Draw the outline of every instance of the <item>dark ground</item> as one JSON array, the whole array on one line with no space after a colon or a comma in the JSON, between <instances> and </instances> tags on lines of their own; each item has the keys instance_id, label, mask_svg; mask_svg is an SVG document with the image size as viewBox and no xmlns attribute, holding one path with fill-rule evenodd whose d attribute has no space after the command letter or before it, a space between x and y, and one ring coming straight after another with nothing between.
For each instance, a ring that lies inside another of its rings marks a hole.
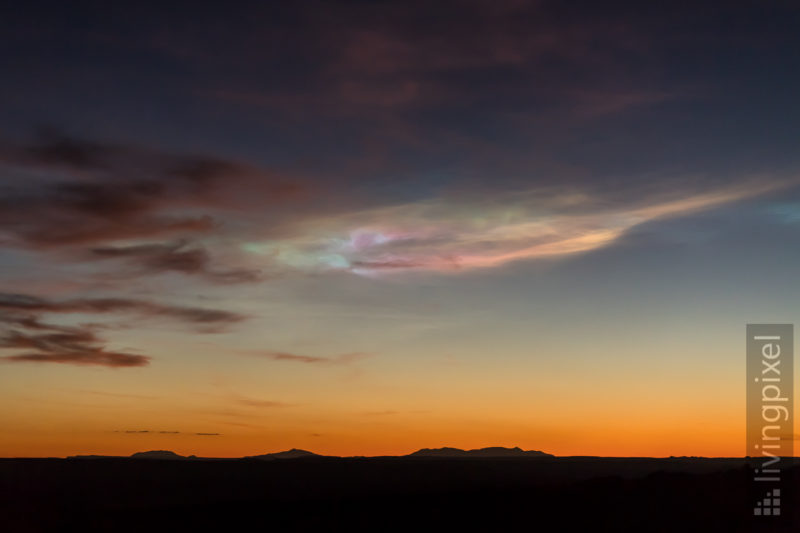
<instances>
[{"instance_id":1,"label":"dark ground","mask_svg":"<svg viewBox=\"0 0 800 533\"><path fill-rule=\"evenodd\" d=\"M0 532L110 531L367 531L379 533L386 531L604 531L679 532L800 531L800 527L755 527L747 495L748 467L743 460L722 459L540 458L465 459L399 458L310 458L273 460L155 460L114 458L94 459L0 459ZM800 490L788 490L782 506L786 510L799 507ZM800 489L800 466L783 473Z\"/></svg>"}]
</instances>

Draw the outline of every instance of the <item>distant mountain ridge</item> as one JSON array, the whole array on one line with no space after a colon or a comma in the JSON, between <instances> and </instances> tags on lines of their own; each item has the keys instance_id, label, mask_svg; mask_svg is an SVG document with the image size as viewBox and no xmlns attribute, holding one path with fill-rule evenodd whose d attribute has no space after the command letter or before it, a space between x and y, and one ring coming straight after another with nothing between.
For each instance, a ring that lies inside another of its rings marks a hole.
<instances>
[{"instance_id":1,"label":"distant mountain ridge","mask_svg":"<svg viewBox=\"0 0 800 533\"><path fill-rule=\"evenodd\" d=\"M68 456L67 459L145 459L168 460L187 460L200 459L194 455L183 456L168 450L149 450L151 451L136 452L129 456L92 455L82 455Z\"/></svg>"},{"instance_id":2,"label":"distant mountain ridge","mask_svg":"<svg viewBox=\"0 0 800 533\"><path fill-rule=\"evenodd\" d=\"M165 450L151 450L153 451L138 452L131 455L130 458L137 459L188 459L188 457L182 456L171 451Z\"/></svg>"},{"instance_id":3,"label":"distant mountain ridge","mask_svg":"<svg viewBox=\"0 0 800 533\"><path fill-rule=\"evenodd\" d=\"M554 457L553 455L537 450L523 450L518 447L511 448L499 447L489 447L469 450L447 447L432 449L424 448L410 454L406 457L484 457L488 458L499 457Z\"/></svg>"},{"instance_id":4,"label":"distant mountain ridge","mask_svg":"<svg viewBox=\"0 0 800 533\"><path fill-rule=\"evenodd\" d=\"M554 457L556 456L537 450L524 450L518 447L509 448L503 447L490 447L467 450L450 447L434 448L424 448L407 455L387 457L422 457L445 458L473 457L480 458L521 457ZM118 456L84 455L69 456L68 459L101 459L118 458L161 460L204 460L215 459L209 457L183 456L168 450L152 450L135 453L127 457ZM243 457L240 459L257 460L267 460L290 459L317 457L329 457L305 450L293 448L283 451Z\"/></svg>"},{"instance_id":5,"label":"distant mountain ridge","mask_svg":"<svg viewBox=\"0 0 800 533\"><path fill-rule=\"evenodd\" d=\"M265 454L254 456L248 456L243 458L248 459L271 460L280 459L289 459L305 457L322 457L315 453L300 449L293 448L286 451Z\"/></svg>"}]
</instances>

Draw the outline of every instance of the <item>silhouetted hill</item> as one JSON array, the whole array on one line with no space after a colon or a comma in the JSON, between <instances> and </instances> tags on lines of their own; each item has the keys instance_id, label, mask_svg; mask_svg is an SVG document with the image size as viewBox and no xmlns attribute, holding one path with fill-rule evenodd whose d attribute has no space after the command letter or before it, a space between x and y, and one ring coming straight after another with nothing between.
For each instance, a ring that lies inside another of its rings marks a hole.
<instances>
[{"instance_id":1,"label":"silhouetted hill","mask_svg":"<svg viewBox=\"0 0 800 533\"><path fill-rule=\"evenodd\" d=\"M277 459L291 459L305 457L322 457L317 454L304 450L294 448L289 450L280 452L270 453L254 456L248 456L244 458L247 459L272 460Z\"/></svg>"},{"instance_id":2,"label":"silhouetted hill","mask_svg":"<svg viewBox=\"0 0 800 533\"><path fill-rule=\"evenodd\" d=\"M171 451L163 450L154 450L152 451L138 452L131 455L130 458L137 459L188 459L187 457L179 455Z\"/></svg>"},{"instance_id":3,"label":"silhouetted hill","mask_svg":"<svg viewBox=\"0 0 800 533\"><path fill-rule=\"evenodd\" d=\"M465 450L451 447L443 447L434 449L424 448L404 456L383 456L387 458L396 457L422 457L445 458L471 457L480 458L525 457L546 457L552 458L556 456L537 450L523 450L518 447L511 448L499 447L489 447L478 449ZM182 460L190 459L195 460L224 460L219 458L188 456L182 456L171 451L163 450L150 450L152 451L137 452L128 457L95 455L83 455L69 456L68 459L107 459L111 458L122 459L126 458L137 459ZM290 459L314 457L334 457L321 455L305 450L293 448L285 451L268 453L259 455L241 457L245 459L271 460L278 459Z\"/></svg>"},{"instance_id":4,"label":"silhouetted hill","mask_svg":"<svg viewBox=\"0 0 800 533\"><path fill-rule=\"evenodd\" d=\"M466 450L448 447L432 449L427 448L421 449L408 455L408 457L439 457L443 458L450 457L481 457L488 458L511 457L555 457L542 451L532 450L523 450L518 447L511 448L499 447L490 447L478 449Z\"/></svg>"}]
</instances>

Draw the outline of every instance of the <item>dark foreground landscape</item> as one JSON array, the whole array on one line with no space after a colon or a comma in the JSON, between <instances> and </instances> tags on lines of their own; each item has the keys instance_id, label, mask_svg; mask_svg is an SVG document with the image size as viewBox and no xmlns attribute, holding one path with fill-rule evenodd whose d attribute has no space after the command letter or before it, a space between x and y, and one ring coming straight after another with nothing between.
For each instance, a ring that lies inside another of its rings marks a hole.
<instances>
[{"instance_id":1,"label":"dark foreground landscape","mask_svg":"<svg viewBox=\"0 0 800 533\"><path fill-rule=\"evenodd\" d=\"M487 457L422 454L403 457L343 458L293 454L240 459L188 459L155 453L138 458L0 459L0 532L98 531L190 531L194 530L247 531L692 531L721 532L754 531L797 531L790 526L754 524L746 492L751 469L743 459L671 458L667 459L528 456ZM798 507L800 491L790 491L783 503L784 513ZM800 466L786 471L794 486L800 484Z\"/></svg>"}]
</instances>

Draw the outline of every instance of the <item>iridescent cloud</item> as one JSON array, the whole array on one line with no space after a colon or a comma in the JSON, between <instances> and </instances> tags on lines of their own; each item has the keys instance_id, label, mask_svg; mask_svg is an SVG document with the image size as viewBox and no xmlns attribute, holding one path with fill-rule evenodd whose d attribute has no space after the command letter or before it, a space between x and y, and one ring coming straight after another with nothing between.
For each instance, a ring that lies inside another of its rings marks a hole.
<instances>
[{"instance_id":1,"label":"iridescent cloud","mask_svg":"<svg viewBox=\"0 0 800 533\"><path fill-rule=\"evenodd\" d=\"M666 197L662 195L631 205L604 206L602 201L587 194L575 193L544 196L534 191L516 194L499 199L458 203L441 199L381 208L309 220L298 227L294 237L245 243L242 248L249 253L268 257L270 261L303 271L348 271L360 275L373 276L392 272L425 271L451 272L497 267L519 260L558 257L595 250L609 245L634 226L660 218L677 216L713 208L775 190L788 184L781 181L746 182L710 191L697 192L681 197Z\"/></svg>"}]
</instances>

